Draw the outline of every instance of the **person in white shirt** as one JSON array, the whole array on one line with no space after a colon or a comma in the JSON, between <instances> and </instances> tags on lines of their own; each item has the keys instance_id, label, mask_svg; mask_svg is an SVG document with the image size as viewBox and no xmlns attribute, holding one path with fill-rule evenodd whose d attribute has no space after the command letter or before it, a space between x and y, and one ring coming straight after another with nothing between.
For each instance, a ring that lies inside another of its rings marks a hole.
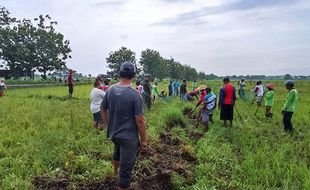
<instances>
[{"instance_id":1,"label":"person in white shirt","mask_svg":"<svg viewBox=\"0 0 310 190\"><path fill-rule=\"evenodd\" d=\"M104 122L101 115L100 108L102 101L106 93L106 92L100 89L100 82L98 78L95 80L94 87L90 93L90 101L91 101L90 105L90 109L93 114L94 121L93 126L96 130L102 130L104 127Z\"/></svg>"},{"instance_id":2,"label":"person in white shirt","mask_svg":"<svg viewBox=\"0 0 310 190\"><path fill-rule=\"evenodd\" d=\"M257 105L257 106L261 106L261 104L264 94L264 88L262 84L262 81L257 81L256 83L256 87L252 90L251 91L255 93L256 97L256 100L255 98Z\"/></svg>"}]
</instances>

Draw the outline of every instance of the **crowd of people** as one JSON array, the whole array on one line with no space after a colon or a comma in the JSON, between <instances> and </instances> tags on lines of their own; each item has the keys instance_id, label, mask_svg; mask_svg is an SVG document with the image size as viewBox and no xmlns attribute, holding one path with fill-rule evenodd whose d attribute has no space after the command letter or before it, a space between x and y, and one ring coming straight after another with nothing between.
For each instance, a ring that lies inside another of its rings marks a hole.
<instances>
[{"instance_id":1,"label":"crowd of people","mask_svg":"<svg viewBox=\"0 0 310 190\"><path fill-rule=\"evenodd\" d=\"M209 86L201 85L195 80L192 85L192 89L188 92L187 81L183 80L181 85L177 80L170 80L168 87L168 95L165 94L165 90L161 90L159 93L157 80L152 83L150 75L145 75L143 80L138 80L134 89L131 85L135 79L136 73L136 68L134 64L130 62L124 62L120 68L120 78L119 82L109 87L110 79L105 76L99 75L96 79L90 95L91 104L90 109L93 114L94 128L98 131L103 129L107 129L107 137L114 143L113 163L115 175L117 175L119 180L118 185L119 190L126 189L129 187L136 158L138 151L146 151L147 147L146 122L144 116L144 108L151 109L152 104L156 99L156 97L171 96L175 96L179 97L181 101L197 101L195 106L188 115L193 114L198 107L199 109L197 119L204 125L206 130L208 130L209 122L213 123L213 115L217 107L220 112L220 118L224 123L224 127L233 126L234 113L237 97L235 88L228 78L223 78L223 85L220 90L218 98ZM256 102L257 108L256 112L262 105L263 99L265 103L265 116L269 119L273 118L272 108L274 104L274 84L263 85L261 81L257 81L255 88L251 92L255 94L253 102ZM298 98L298 93L294 86L294 81L286 81L285 85L288 91L288 93L282 110L284 127L285 132L293 132L293 127L291 121L293 115L295 111ZM241 100L245 100L245 91L246 83L244 79L238 82L239 89L237 94ZM70 92L70 83L68 83Z\"/></svg>"}]
</instances>

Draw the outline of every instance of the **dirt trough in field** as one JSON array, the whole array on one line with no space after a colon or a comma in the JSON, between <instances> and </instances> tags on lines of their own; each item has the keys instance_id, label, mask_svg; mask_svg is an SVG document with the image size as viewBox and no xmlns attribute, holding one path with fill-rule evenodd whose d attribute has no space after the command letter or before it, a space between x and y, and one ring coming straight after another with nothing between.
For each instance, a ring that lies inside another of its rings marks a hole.
<instances>
[{"instance_id":1,"label":"dirt trough in field","mask_svg":"<svg viewBox=\"0 0 310 190\"><path fill-rule=\"evenodd\" d=\"M57 178L58 179L53 179L49 177L45 176L38 176L40 177L35 177L33 184L36 188L37 189L41 189L58 190L62 190L67 189L70 183L70 181L69 179L65 177Z\"/></svg>"}]
</instances>

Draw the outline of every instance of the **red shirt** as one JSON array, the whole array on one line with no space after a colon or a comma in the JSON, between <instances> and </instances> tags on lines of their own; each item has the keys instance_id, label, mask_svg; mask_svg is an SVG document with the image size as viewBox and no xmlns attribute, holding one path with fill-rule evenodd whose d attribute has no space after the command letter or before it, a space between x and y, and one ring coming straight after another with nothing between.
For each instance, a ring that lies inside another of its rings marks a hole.
<instances>
[{"instance_id":1,"label":"red shirt","mask_svg":"<svg viewBox=\"0 0 310 190\"><path fill-rule=\"evenodd\" d=\"M73 84L73 79L72 74L69 74L68 77L68 84Z\"/></svg>"}]
</instances>

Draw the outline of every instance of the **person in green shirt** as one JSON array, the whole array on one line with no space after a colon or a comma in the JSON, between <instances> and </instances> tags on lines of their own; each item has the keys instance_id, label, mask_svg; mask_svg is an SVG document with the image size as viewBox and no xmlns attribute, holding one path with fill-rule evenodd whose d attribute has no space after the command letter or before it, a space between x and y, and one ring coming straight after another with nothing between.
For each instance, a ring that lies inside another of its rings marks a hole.
<instances>
[{"instance_id":1,"label":"person in green shirt","mask_svg":"<svg viewBox=\"0 0 310 190\"><path fill-rule=\"evenodd\" d=\"M294 113L296 109L296 105L298 100L298 93L296 89L294 87L294 82L290 80L289 80L285 82L286 88L289 91L285 101L285 103L283 107L281 112L283 116L283 118L284 130L287 132L293 132L293 127L291 121L293 114Z\"/></svg>"},{"instance_id":2,"label":"person in green shirt","mask_svg":"<svg viewBox=\"0 0 310 190\"><path fill-rule=\"evenodd\" d=\"M195 90L198 86L199 85L197 81L195 79L193 82L193 91L195 91Z\"/></svg>"},{"instance_id":3,"label":"person in green shirt","mask_svg":"<svg viewBox=\"0 0 310 190\"><path fill-rule=\"evenodd\" d=\"M265 95L264 97L265 103L265 114L266 118L271 118L273 117L273 113L271 111L272 107L274 103L274 88L273 84L269 84L265 87L267 87L268 91Z\"/></svg>"},{"instance_id":4,"label":"person in green shirt","mask_svg":"<svg viewBox=\"0 0 310 190\"><path fill-rule=\"evenodd\" d=\"M156 95L159 96L158 87L157 89L158 82L155 82L151 87L151 92L153 99L153 103L155 101Z\"/></svg>"}]
</instances>

